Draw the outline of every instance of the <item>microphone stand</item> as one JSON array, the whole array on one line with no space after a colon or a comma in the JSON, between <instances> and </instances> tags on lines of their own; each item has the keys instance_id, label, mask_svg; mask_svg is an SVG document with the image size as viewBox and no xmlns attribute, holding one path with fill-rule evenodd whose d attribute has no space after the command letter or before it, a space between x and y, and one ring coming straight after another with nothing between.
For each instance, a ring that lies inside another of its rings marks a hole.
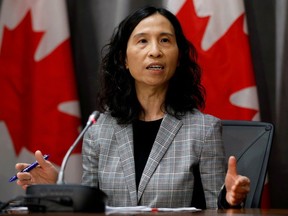
<instances>
[{"instance_id":1,"label":"microphone stand","mask_svg":"<svg viewBox=\"0 0 288 216\"><path fill-rule=\"evenodd\" d=\"M60 170L58 175L57 184L41 184L31 185L26 189L25 204L30 212L94 212L101 213L105 212L105 202L107 197L105 193L96 187L92 187L78 184L65 184L64 179L64 172L69 158L72 152L75 148L85 133L92 124L94 124L100 115L99 111L94 111L90 116L87 123L85 127L71 146L67 152L62 162Z\"/></svg>"},{"instance_id":2,"label":"microphone stand","mask_svg":"<svg viewBox=\"0 0 288 216\"><path fill-rule=\"evenodd\" d=\"M90 115L85 127L82 131L78 136L77 138L68 150L64 157L63 161L62 162L60 170L58 176L57 184L65 184L64 179L64 172L69 158L71 154L81 139L84 135L85 133L92 124L96 123L96 120L99 118L100 114L99 112L95 111Z\"/></svg>"}]
</instances>

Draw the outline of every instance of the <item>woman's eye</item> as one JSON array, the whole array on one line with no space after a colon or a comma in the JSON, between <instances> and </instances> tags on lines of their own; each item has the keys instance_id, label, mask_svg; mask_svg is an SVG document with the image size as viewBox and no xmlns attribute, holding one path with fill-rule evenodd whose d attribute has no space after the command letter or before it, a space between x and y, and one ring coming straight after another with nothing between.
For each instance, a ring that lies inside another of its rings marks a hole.
<instances>
[{"instance_id":1,"label":"woman's eye","mask_svg":"<svg viewBox=\"0 0 288 216\"><path fill-rule=\"evenodd\" d=\"M165 42L169 42L169 39L167 38L162 38L161 41L162 42L167 43Z\"/></svg>"},{"instance_id":2,"label":"woman's eye","mask_svg":"<svg viewBox=\"0 0 288 216\"><path fill-rule=\"evenodd\" d=\"M139 43L146 43L148 41L145 39L141 39L140 38Z\"/></svg>"}]
</instances>

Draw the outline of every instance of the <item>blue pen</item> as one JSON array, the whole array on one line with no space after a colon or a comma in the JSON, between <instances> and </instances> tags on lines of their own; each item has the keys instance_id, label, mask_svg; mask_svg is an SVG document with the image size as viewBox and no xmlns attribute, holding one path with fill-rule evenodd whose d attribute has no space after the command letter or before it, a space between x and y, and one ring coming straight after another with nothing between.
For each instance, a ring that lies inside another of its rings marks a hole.
<instances>
[{"instance_id":1,"label":"blue pen","mask_svg":"<svg viewBox=\"0 0 288 216\"><path fill-rule=\"evenodd\" d=\"M21 171L19 172L28 172L32 170L33 169L38 166L38 162L36 161L34 162L25 168ZM9 182L12 182L16 180L17 178L18 180L17 174L15 175L9 179ZM43 157L46 161L49 157L49 155L44 155Z\"/></svg>"}]
</instances>

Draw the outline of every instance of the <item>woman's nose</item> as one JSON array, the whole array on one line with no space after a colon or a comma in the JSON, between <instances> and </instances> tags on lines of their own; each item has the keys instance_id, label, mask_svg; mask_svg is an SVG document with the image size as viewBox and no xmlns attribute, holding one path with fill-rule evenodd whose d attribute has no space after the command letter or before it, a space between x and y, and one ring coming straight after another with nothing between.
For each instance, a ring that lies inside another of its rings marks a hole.
<instances>
[{"instance_id":1,"label":"woman's nose","mask_svg":"<svg viewBox=\"0 0 288 216\"><path fill-rule=\"evenodd\" d=\"M152 43L150 47L149 54L150 57L159 57L163 55L163 54L160 47L158 43Z\"/></svg>"}]
</instances>

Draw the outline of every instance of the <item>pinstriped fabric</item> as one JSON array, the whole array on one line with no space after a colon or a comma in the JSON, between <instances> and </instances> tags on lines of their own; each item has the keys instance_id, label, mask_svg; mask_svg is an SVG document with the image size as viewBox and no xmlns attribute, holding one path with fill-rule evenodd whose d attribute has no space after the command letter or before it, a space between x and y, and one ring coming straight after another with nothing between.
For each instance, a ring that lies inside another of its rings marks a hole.
<instances>
[{"instance_id":1,"label":"pinstriped fabric","mask_svg":"<svg viewBox=\"0 0 288 216\"><path fill-rule=\"evenodd\" d=\"M220 120L212 116L203 114L196 110L193 114L188 114L180 120L166 114L163 119L140 181L138 191L136 190L134 158L133 157L133 140L132 125L120 126L115 121L109 114L102 114L98 120L96 125L93 125L85 134L82 153L83 153L83 184L98 186L108 195L108 205L113 206L127 206L144 205L154 207L179 207L190 206L193 192L194 179L192 167L199 163L199 167L206 201L207 208L217 208L217 196L224 181L225 173L225 158L221 135L221 125Z\"/></svg>"}]
</instances>

